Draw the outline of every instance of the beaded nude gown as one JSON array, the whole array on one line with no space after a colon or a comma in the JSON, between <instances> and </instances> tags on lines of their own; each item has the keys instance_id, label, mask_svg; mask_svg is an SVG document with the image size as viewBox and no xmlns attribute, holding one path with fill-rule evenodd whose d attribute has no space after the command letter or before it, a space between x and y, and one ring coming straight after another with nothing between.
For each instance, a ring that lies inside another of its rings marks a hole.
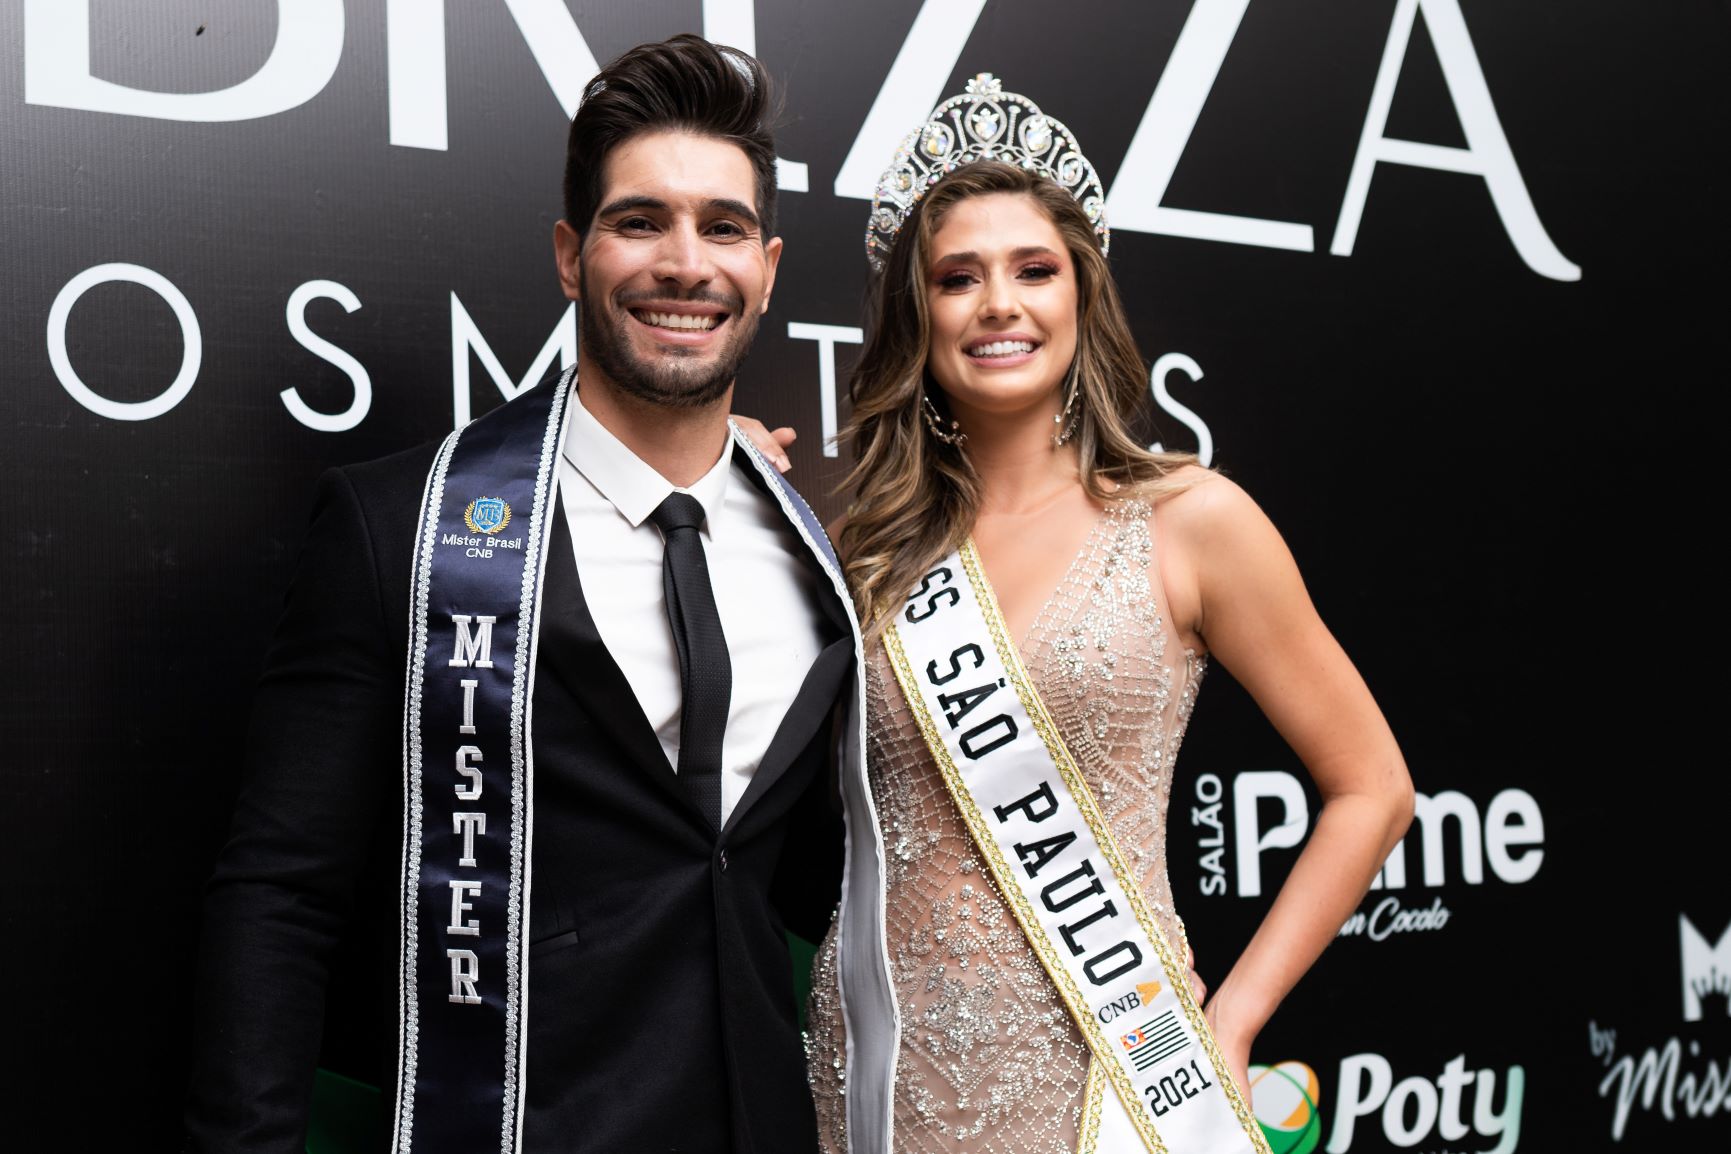
<instances>
[{"instance_id":1,"label":"beaded nude gown","mask_svg":"<svg viewBox=\"0 0 1731 1154\"><path fill-rule=\"evenodd\" d=\"M896 1154L1058 1154L1075 1150L1088 1065L1086 1047L1049 979L1000 896L943 784L880 645L868 656L868 773L883 832L887 859L887 942L902 1020L894 1104ZM1022 651L1023 662L1096 797L1163 931L1182 957L1184 932L1173 908L1164 852L1170 775L1206 662L1184 648L1165 616L1149 505L1127 499L1110 504L1035 622ZM806 1043L823 1150L845 1151L844 1044L833 924L815 964Z\"/></svg>"}]
</instances>

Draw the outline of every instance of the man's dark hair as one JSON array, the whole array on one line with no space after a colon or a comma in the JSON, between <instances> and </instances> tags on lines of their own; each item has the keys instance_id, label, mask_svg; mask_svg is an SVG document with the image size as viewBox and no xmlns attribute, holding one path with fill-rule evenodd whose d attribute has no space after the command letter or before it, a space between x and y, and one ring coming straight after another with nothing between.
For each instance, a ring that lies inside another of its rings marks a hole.
<instances>
[{"instance_id":1,"label":"man's dark hair","mask_svg":"<svg viewBox=\"0 0 1731 1154\"><path fill-rule=\"evenodd\" d=\"M627 140L645 132L676 130L726 139L742 149L752 164L756 180L756 208L763 238L775 236L776 171L771 122L774 114L770 78L756 59L740 50L713 44L694 34L679 34L665 41L637 46L607 65L588 84L570 129L563 188L565 220L584 237L599 206L603 166L608 153Z\"/></svg>"}]
</instances>

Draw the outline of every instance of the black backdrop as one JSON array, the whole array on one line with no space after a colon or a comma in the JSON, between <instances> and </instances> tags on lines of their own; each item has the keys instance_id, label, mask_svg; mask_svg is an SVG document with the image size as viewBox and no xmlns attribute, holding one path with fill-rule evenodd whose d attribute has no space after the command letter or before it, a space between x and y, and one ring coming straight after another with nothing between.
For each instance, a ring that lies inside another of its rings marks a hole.
<instances>
[{"instance_id":1,"label":"black backdrop","mask_svg":"<svg viewBox=\"0 0 1731 1154\"><path fill-rule=\"evenodd\" d=\"M861 191L917 114L988 68L1071 125L1112 191L1114 265L1161 395L1150 400L1149 438L1209 452L1282 526L1322 611L1387 709L1425 799L1400 861L1260 1040L1257 1062L1302 1062L1319 1086L1317 1150L1723 1149L1731 1132L1731 904L1722 849L1725 795L1710 719L1721 714L1716 393L1723 388L1727 5L1719 3L1243 0L892 0L848 5L785 0L350 1L16 0L0 8L0 347L4 355L5 834L7 1132L59 1136L48 1148L167 1147L181 1087L199 888L222 838L250 692L321 469L434 438L575 347L550 253L569 100L596 60L683 29L755 48L786 89L782 281L738 393L740 409L800 428L794 475L824 513L843 461L823 455L825 348L845 383L864 281ZM1301 767L1219 670L1203 692L1176 783L1169 842L1174 884L1205 974L1217 982L1284 875L1316 802Z\"/></svg>"}]
</instances>

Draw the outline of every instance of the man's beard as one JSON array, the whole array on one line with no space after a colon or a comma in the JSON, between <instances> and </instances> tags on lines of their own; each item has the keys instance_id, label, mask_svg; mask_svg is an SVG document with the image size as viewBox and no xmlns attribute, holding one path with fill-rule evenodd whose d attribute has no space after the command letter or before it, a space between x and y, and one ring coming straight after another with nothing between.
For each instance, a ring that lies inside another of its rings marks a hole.
<instances>
[{"instance_id":1,"label":"man's beard","mask_svg":"<svg viewBox=\"0 0 1731 1154\"><path fill-rule=\"evenodd\" d=\"M758 315L745 309L740 297L700 291L685 295L637 293L612 302L618 313L596 307L590 294L582 291L579 301L582 349L616 387L625 393L647 403L670 408L696 408L713 404L725 396L748 352L758 326ZM634 353L625 326L640 323L629 315L629 309L674 302L712 304L726 310L732 333L706 367L696 352L669 346L655 364L645 362Z\"/></svg>"}]
</instances>

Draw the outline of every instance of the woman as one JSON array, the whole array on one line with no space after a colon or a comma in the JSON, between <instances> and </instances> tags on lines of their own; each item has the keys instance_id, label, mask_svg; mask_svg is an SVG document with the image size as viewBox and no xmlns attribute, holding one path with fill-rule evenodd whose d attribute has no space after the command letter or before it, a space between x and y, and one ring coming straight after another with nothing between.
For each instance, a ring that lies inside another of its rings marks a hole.
<instances>
[{"instance_id":1,"label":"woman","mask_svg":"<svg viewBox=\"0 0 1731 1154\"><path fill-rule=\"evenodd\" d=\"M907 139L882 184L867 236L868 253L880 270L871 335L852 380L852 503L836 538L867 637L868 766L885 848L887 947L901 1030L893 1096L895 1151L1060 1151L1142 1147L1151 1127L1171 1139L1192 1115L1191 1089L1228 1076L1243 1088L1254 1036L1353 910L1411 817L1411 783L1395 742L1363 682L1317 616L1282 538L1244 490L1182 454L1146 452L1128 431L1147 379L1106 264L1100 185L1063 126L983 75ZM1324 800L1315 830L1267 916L1204 1010L1210 1042L1182 985L1186 945L1166 876L1164 842L1169 776L1207 662L1226 665L1304 762ZM846 1150L847 1045L832 928L815 971L807 1046L824 1148ZM1172 1008L1147 1023L1203 1059L1163 1085L1119 1078L1116 1051L1147 1051L1149 1032L1099 1032L1087 999L1111 995L1124 1004ZM1105 819L1089 861L1052 882L1074 835L1017 840L985 828L1048 813L1048 798ZM1056 732L1014 756L1080 772L1077 788L990 802L1027 730L1048 714ZM1082 959L1091 933L1133 905L1154 923ZM1222 1087L1217 1105L1245 1149L1259 1139L1241 1096ZM960 694L958 674L988 667L1001 655L1004 674ZM1088 919L1039 927L1040 902L1071 915L1096 903ZM951 617L928 666L917 632ZM1134 987L1105 988L1139 958Z\"/></svg>"}]
</instances>

